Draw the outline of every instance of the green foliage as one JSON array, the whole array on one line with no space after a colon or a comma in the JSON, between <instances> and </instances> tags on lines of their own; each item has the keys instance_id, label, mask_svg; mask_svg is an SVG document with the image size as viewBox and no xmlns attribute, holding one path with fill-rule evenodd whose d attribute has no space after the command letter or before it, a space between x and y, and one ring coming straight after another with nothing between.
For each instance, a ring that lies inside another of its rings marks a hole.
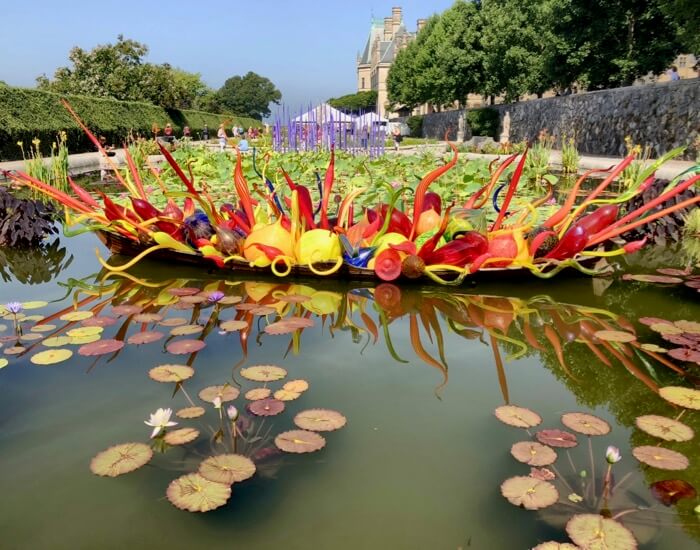
<instances>
[{"instance_id":1,"label":"green foliage","mask_svg":"<svg viewBox=\"0 0 700 550\"><path fill-rule=\"evenodd\" d=\"M467 122L473 135L478 136L488 136L496 140L498 134L500 119L499 113L495 109L487 108L471 109L467 111Z\"/></svg>"},{"instance_id":2,"label":"green foliage","mask_svg":"<svg viewBox=\"0 0 700 550\"><path fill-rule=\"evenodd\" d=\"M697 32L700 27L700 4L695 0L660 0L660 6L662 11L671 21L672 27L678 30L678 38L681 43L684 52L694 52L696 56L700 55L700 33Z\"/></svg>"},{"instance_id":3,"label":"green foliage","mask_svg":"<svg viewBox=\"0 0 700 550\"><path fill-rule=\"evenodd\" d=\"M35 138L40 140L41 152L45 155L50 154L52 144L62 130L67 133L67 143L72 153L94 151L94 146L60 103L61 97L65 97L93 132L98 135L104 135L110 144L121 145L129 135L140 135L150 137L153 123L162 128L170 122L179 134L185 125L189 126L195 138L199 135L205 123L209 126L211 136L220 122L225 122L228 126L234 122L244 127L259 126L259 122L252 119L190 110L169 110L144 102L125 102L81 96L64 96L50 92L10 87L0 87L0 159L7 160L21 158L21 151L17 144L18 140L28 145Z\"/></svg>"},{"instance_id":4,"label":"green foliage","mask_svg":"<svg viewBox=\"0 0 700 550\"><path fill-rule=\"evenodd\" d=\"M146 45L119 35L115 44L98 45L89 52L75 46L69 53L70 66L57 68L51 81L44 74L36 79L39 89L63 94L80 95L108 98L125 101L146 101L167 108L192 108L198 98L206 94L208 88L202 81L199 73L188 73L182 70L173 68L168 63L159 65L144 62L143 58L149 52Z\"/></svg>"},{"instance_id":5,"label":"green foliage","mask_svg":"<svg viewBox=\"0 0 700 550\"><path fill-rule=\"evenodd\" d=\"M348 94L337 98L332 98L328 100L328 104L341 111L350 114L356 114L362 112L373 112L376 110L377 96L377 91L365 91L352 94Z\"/></svg>"},{"instance_id":6,"label":"green foliage","mask_svg":"<svg viewBox=\"0 0 700 550\"><path fill-rule=\"evenodd\" d=\"M561 149L562 161L562 166L564 174L576 174L578 170L578 166L580 157L576 145L574 138L567 138L565 135L562 139Z\"/></svg>"},{"instance_id":7,"label":"green foliage","mask_svg":"<svg viewBox=\"0 0 700 550\"><path fill-rule=\"evenodd\" d=\"M405 121L410 130L410 136L413 137L419 138L422 136L422 132L423 116L411 116Z\"/></svg>"},{"instance_id":8,"label":"green foliage","mask_svg":"<svg viewBox=\"0 0 700 550\"><path fill-rule=\"evenodd\" d=\"M282 96L280 92L270 80L253 72L249 72L244 76L235 76L227 79L222 87L217 93L219 102L225 109L238 115L253 118L259 120L270 115L269 103L279 104Z\"/></svg>"}]
</instances>

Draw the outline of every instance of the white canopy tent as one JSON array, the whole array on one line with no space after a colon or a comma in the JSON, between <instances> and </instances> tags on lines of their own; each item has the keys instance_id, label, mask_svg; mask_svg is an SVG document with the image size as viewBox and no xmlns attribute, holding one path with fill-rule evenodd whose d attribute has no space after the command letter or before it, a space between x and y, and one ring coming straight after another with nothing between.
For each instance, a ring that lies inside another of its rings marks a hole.
<instances>
[{"instance_id":1,"label":"white canopy tent","mask_svg":"<svg viewBox=\"0 0 700 550\"><path fill-rule=\"evenodd\" d=\"M365 126L378 125L385 126L389 121L376 113L370 112L362 115L355 118L355 124L356 128L361 128Z\"/></svg>"},{"instance_id":2,"label":"white canopy tent","mask_svg":"<svg viewBox=\"0 0 700 550\"><path fill-rule=\"evenodd\" d=\"M299 123L308 123L327 124L331 123L346 124L354 123L355 117L344 113L326 103L323 103L310 110L292 119L292 122Z\"/></svg>"}]
</instances>

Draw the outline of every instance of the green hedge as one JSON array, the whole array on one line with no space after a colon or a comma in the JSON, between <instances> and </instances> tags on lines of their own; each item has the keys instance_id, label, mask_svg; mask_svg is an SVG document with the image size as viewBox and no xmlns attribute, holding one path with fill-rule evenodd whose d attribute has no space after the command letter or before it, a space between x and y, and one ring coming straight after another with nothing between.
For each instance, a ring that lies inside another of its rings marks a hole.
<instances>
[{"instance_id":1,"label":"green hedge","mask_svg":"<svg viewBox=\"0 0 700 550\"><path fill-rule=\"evenodd\" d=\"M473 136L488 136L496 140L498 134L500 118L498 111L490 108L481 108L479 109L469 109L467 113L467 121Z\"/></svg>"},{"instance_id":2,"label":"green hedge","mask_svg":"<svg viewBox=\"0 0 700 550\"><path fill-rule=\"evenodd\" d=\"M194 137L198 138L205 123L209 125L210 137L216 137L217 126L223 121L229 131L234 123L245 128L261 126L261 122L253 119L224 114L216 114L190 110L168 110L150 103L138 102L127 102L83 96L68 96L31 89L18 88L0 85L0 161L22 159L21 151L16 142L22 141L25 149L29 148L33 139L38 138L41 142L40 146L44 154L49 154L51 146L61 129L67 133L69 153L93 151L94 147L60 102L61 97L66 98L76 112L96 135L105 135L109 144L121 145L130 133L151 137L151 129L154 122L162 129L168 123L173 125L176 135L181 135L183 126L188 125Z\"/></svg>"},{"instance_id":3,"label":"green hedge","mask_svg":"<svg viewBox=\"0 0 700 550\"><path fill-rule=\"evenodd\" d=\"M418 138L422 137L423 116L417 115L413 116L409 116L406 121L406 123L410 130L410 136L413 137Z\"/></svg>"}]
</instances>

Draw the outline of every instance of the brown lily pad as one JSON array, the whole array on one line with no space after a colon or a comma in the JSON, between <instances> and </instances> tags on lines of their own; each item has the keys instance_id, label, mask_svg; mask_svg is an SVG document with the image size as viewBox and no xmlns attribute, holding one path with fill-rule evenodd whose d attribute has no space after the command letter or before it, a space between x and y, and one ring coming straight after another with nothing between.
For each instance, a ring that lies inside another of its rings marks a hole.
<instances>
[{"instance_id":1,"label":"brown lily pad","mask_svg":"<svg viewBox=\"0 0 700 550\"><path fill-rule=\"evenodd\" d=\"M174 382L176 383L181 382L190 378L194 375L195 371L192 367L184 365L175 365L167 364L152 368L149 372L149 377L154 380L159 382L168 383Z\"/></svg>"},{"instance_id":2,"label":"brown lily pad","mask_svg":"<svg viewBox=\"0 0 700 550\"><path fill-rule=\"evenodd\" d=\"M189 443L195 440L199 436L200 432L192 427L187 427L167 432L164 437L164 440L167 444L175 446Z\"/></svg>"},{"instance_id":3,"label":"brown lily pad","mask_svg":"<svg viewBox=\"0 0 700 550\"><path fill-rule=\"evenodd\" d=\"M185 339L169 343L166 348L169 353L177 355L184 355L197 352L206 347L205 341L190 339Z\"/></svg>"},{"instance_id":4,"label":"brown lily pad","mask_svg":"<svg viewBox=\"0 0 700 550\"><path fill-rule=\"evenodd\" d=\"M241 370L241 376L251 381L264 382L270 382L282 379L287 375L287 371L281 367L270 365L260 365L256 366L252 366Z\"/></svg>"},{"instance_id":5,"label":"brown lily pad","mask_svg":"<svg viewBox=\"0 0 700 550\"><path fill-rule=\"evenodd\" d=\"M700 364L700 351L692 349L684 348L675 348L668 351L669 356L680 361L692 362Z\"/></svg>"},{"instance_id":6,"label":"brown lily pad","mask_svg":"<svg viewBox=\"0 0 700 550\"><path fill-rule=\"evenodd\" d=\"M529 476L539 480L548 481L552 480L556 478L556 476L553 471L545 467L539 468L535 467L531 467Z\"/></svg>"},{"instance_id":7,"label":"brown lily pad","mask_svg":"<svg viewBox=\"0 0 700 550\"><path fill-rule=\"evenodd\" d=\"M649 326L656 324L669 324L669 325L673 324L672 322L664 319L653 317L642 317L638 319L638 321L643 324Z\"/></svg>"},{"instance_id":8,"label":"brown lily pad","mask_svg":"<svg viewBox=\"0 0 700 550\"><path fill-rule=\"evenodd\" d=\"M168 500L175 506L180 509L192 512L206 512L218 508L226 503L231 495L231 486L224 484L210 481L197 473L191 473L180 477L172 481L168 487L166 493Z\"/></svg>"},{"instance_id":9,"label":"brown lily pad","mask_svg":"<svg viewBox=\"0 0 700 550\"><path fill-rule=\"evenodd\" d=\"M234 454L223 454L210 457L203 461L200 465L199 470L199 474L203 477L211 481L230 485L235 482L241 482L253 476L257 468L251 459L242 455Z\"/></svg>"},{"instance_id":10,"label":"brown lily pad","mask_svg":"<svg viewBox=\"0 0 700 550\"><path fill-rule=\"evenodd\" d=\"M303 430L292 430L279 434L275 439L275 445L282 451L293 453L305 453L317 451L323 448L326 442L324 438L319 434L315 432Z\"/></svg>"},{"instance_id":11,"label":"brown lily pad","mask_svg":"<svg viewBox=\"0 0 700 550\"><path fill-rule=\"evenodd\" d=\"M153 452L147 444L131 442L117 445L109 448L96 455L91 461L90 468L93 473L100 476L115 477L136 470L149 462L153 455Z\"/></svg>"},{"instance_id":12,"label":"brown lily pad","mask_svg":"<svg viewBox=\"0 0 700 550\"><path fill-rule=\"evenodd\" d=\"M683 330L669 322L665 322L661 323L656 323L649 325L649 328L654 331L663 335L667 335L672 334L679 335L683 333Z\"/></svg>"},{"instance_id":13,"label":"brown lily pad","mask_svg":"<svg viewBox=\"0 0 700 550\"><path fill-rule=\"evenodd\" d=\"M134 315L139 313L144 309L140 306L131 304L125 304L112 307L112 314L119 316L127 316Z\"/></svg>"},{"instance_id":14,"label":"brown lily pad","mask_svg":"<svg viewBox=\"0 0 700 550\"><path fill-rule=\"evenodd\" d=\"M78 350L78 354L85 356L97 356L115 352L121 350L124 346L124 342L114 339L104 339L81 346Z\"/></svg>"},{"instance_id":15,"label":"brown lily pad","mask_svg":"<svg viewBox=\"0 0 700 550\"><path fill-rule=\"evenodd\" d=\"M700 390L683 387L670 386L660 388L659 393L662 398L672 403L689 409L700 410Z\"/></svg>"},{"instance_id":16,"label":"brown lily pad","mask_svg":"<svg viewBox=\"0 0 700 550\"><path fill-rule=\"evenodd\" d=\"M179 418L186 419L191 419L200 417L204 415L206 411L203 407L195 406L193 407L189 407L180 409L175 413Z\"/></svg>"},{"instance_id":17,"label":"brown lily pad","mask_svg":"<svg viewBox=\"0 0 700 550\"><path fill-rule=\"evenodd\" d=\"M694 431L686 425L674 419L656 415L646 415L637 417L635 421L638 428L651 435L669 441L683 442L691 440L694 436Z\"/></svg>"},{"instance_id":18,"label":"brown lily pad","mask_svg":"<svg viewBox=\"0 0 700 550\"><path fill-rule=\"evenodd\" d=\"M686 333L696 334L700 334L700 323L692 321L683 320L679 320L674 323L674 325L681 329Z\"/></svg>"},{"instance_id":19,"label":"brown lily pad","mask_svg":"<svg viewBox=\"0 0 700 550\"><path fill-rule=\"evenodd\" d=\"M292 380L287 382L283 385L283 389L289 391L301 393L309 389L309 384L306 380L300 379Z\"/></svg>"},{"instance_id":20,"label":"brown lily pad","mask_svg":"<svg viewBox=\"0 0 700 550\"><path fill-rule=\"evenodd\" d=\"M114 317L106 316L98 316L82 320L81 325L86 327L93 326L101 327L105 328L114 325L117 321Z\"/></svg>"},{"instance_id":21,"label":"brown lily pad","mask_svg":"<svg viewBox=\"0 0 700 550\"><path fill-rule=\"evenodd\" d=\"M643 463L656 468L667 470L683 470L687 468L689 464L687 457L681 453L660 447L650 446L640 446L632 449L632 453L636 459Z\"/></svg>"},{"instance_id":22,"label":"brown lily pad","mask_svg":"<svg viewBox=\"0 0 700 550\"><path fill-rule=\"evenodd\" d=\"M683 480L672 479L670 480L664 480L653 483L650 487L652 495L659 501L668 506L675 505L680 499L691 499L695 498L697 494L695 488L689 483Z\"/></svg>"},{"instance_id":23,"label":"brown lily pad","mask_svg":"<svg viewBox=\"0 0 700 550\"><path fill-rule=\"evenodd\" d=\"M572 517L566 525L567 534L575 544L584 549L597 550L635 550L638 546L633 534L619 522L596 514L579 514Z\"/></svg>"},{"instance_id":24,"label":"brown lily pad","mask_svg":"<svg viewBox=\"0 0 700 550\"><path fill-rule=\"evenodd\" d=\"M128 344L136 345L140 345L152 343L158 341L164 337L163 333L155 331L143 331L134 334L130 336L127 340Z\"/></svg>"},{"instance_id":25,"label":"brown lily pad","mask_svg":"<svg viewBox=\"0 0 700 550\"><path fill-rule=\"evenodd\" d=\"M283 401L271 398L252 401L248 406L248 410L253 414L260 416L274 416L284 411L285 405Z\"/></svg>"},{"instance_id":26,"label":"brown lily pad","mask_svg":"<svg viewBox=\"0 0 700 550\"><path fill-rule=\"evenodd\" d=\"M228 332L233 332L245 329L249 326L247 322L240 320L231 320L227 321L221 322L219 326L221 330Z\"/></svg>"},{"instance_id":27,"label":"brown lily pad","mask_svg":"<svg viewBox=\"0 0 700 550\"><path fill-rule=\"evenodd\" d=\"M232 401L236 399L240 393L238 389L227 384L225 385L220 385L210 386L203 389L198 394L201 399L206 402L213 403L218 396L222 403Z\"/></svg>"},{"instance_id":28,"label":"brown lily pad","mask_svg":"<svg viewBox=\"0 0 700 550\"><path fill-rule=\"evenodd\" d=\"M170 334L173 336L181 336L198 334L205 330L203 326L195 324L187 324L185 325L177 326L171 329Z\"/></svg>"},{"instance_id":29,"label":"brown lily pad","mask_svg":"<svg viewBox=\"0 0 700 550\"><path fill-rule=\"evenodd\" d=\"M254 315L263 316L270 315L276 313L276 311L274 308L267 306L258 306L260 307L250 309L249 312Z\"/></svg>"},{"instance_id":30,"label":"brown lily pad","mask_svg":"<svg viewBox=\"0 0 700 550\"><path fill-rule=\"evenodd\" d=\"M283 401L292 401L298 399L301 395L301 393L287 390L281 389L274 392L274 398Z\"/></svg>"},{"instance_id":31,"label":"brown lily pad","mask_svg":"<svg viewBox=\"0 0 700 550\"><path fill-rule=\"evenodd\" d=\"M192 287L183 287L179 288L171 288L166 291L171 295L179 297L188 296L194 295L199 293L200 289Z\"/></svg>"},{"instance_id":32,"label":"brown lily pad","mask_svg":"<svg viewBox=\"0 0 700 550\"><path fill-rule=\"evenodd\" d=\"M290 303L302 303L307 301L311 299L311 297L305 295L295 294L281 294L277 293L273 295L275 299L281 302Z\"/></svg>"},{"instance_id":33,"label":"brown lily pad","mask_svg":"<svg viewBox=\"0 0 700 550\"><path fill-rule=\"evenodd\" d=\"M163 319L162 315L154 313L141 313L133 316L132 321L138 323L142 323L146 324L159 322Z\"/></svg>"},{"instance_id":34,"label":"brown lily pad","mask_svg":"<svg viewBox=\"0 0 700 550\"><path fill-rule=\"evenodd\" d=\"M549 447L538 442L528 441L522 441L512 445L511 450L511 455L519 461L532 466L546 466L555 462L557 458L556 452Z\"/></svg>"},{"instance_id":35,"label":"brown lily pad","mask_svg":"<svg viewBox=\"0 0 700 550\"><path fill-rule=\"evenodd\" d=\"M504 405L496 408L495 411L495 416L502 422L510 426L527 429L538 425L542 422L542 418L538 414L531 410L526 408L510 405Z\"/></svg>"},{"instance_id":36,"label":"brown lily pad","mask_svg":"<svg viewBox=\"0 0 700 550\"><path fill-rule=\"evenodd\" d=\"M545 508L557 502L559 498L559 494L555 486L549 482L540 480L527 476L515 476L504 481L501 485L501 493L510 503L516 506L521 506L529 510L536 510Z\"/></svg>"},{"instance_id":37,"label":"brown lily pad","mask_svg":"<svg viewBox=\"0 0 700 550\"><path fill-rule=\"evenodd\" d=\"M622 280L631 280L641 282L651 283L668 284L678 284L683 283L683 279L676 277L664 275L640 274L626 274L622 276Z\"/></svg>"},{"instance_id":38,"label":"brown lily pad","mask_svg":"<svg viewBox=\"0 0 700 550\"><path fill-rule=\"evenodd\" d=\"M627 343L631 342L636 341L636 336L633 334L625 331L609 330L601 330L595 332L594 336L600 340L611 342Z\"/></svg>"},{"instance_id":39,"label":"brown lily pad","mask_svg":"<svg viewBox=\"0 0 700 550\"><path fill-rule=\"evenodd\" d=\"M650 352L659 353L665 353L668 351L667 349L662 347L655 344L651 344L645 343L640 346L643 350Z\"/></svg>"},{"instance_id":40,"label":"brown lily pad","mask_svg":"<svg viewBox=\"0 0 700 550\"><path fill-rule=\"evenodd\" d=\"M272 391L270 388L254 388L245 393L245 398L252 401L255 401L268 398L271 395Z\"/></svg>"},{"instance_id":41,"label":"brown lily pad","mask_svg":"<svg viewBox=\"0 0 700 550\"><path fill-rule=\"evenodd\" d=\"M264 328L264 332L271 335L283 335L288 334L294 332L300 328L294 324L288 323L285 319L272 323L268 325Z\"/></svg>"},{"instance_id":42,"label":"brown lily pad","mask_svg":"<svg viewBox=\"0 0 700 550\"><path fill-rule=\"evenodd\" d=\"M160 325L166 327L174 327L183 325L188 323L187 318L179 317L168 318L164 319L159 322Z\"/></svg>"},{"instance_id":43,"label":"brown lily pad","mask_svg":"<svg viewBox=\"0 0 700 550\"><path fill-rule=\"evenodd\" d=\"M580 550L579 547L573 545L569 543L562 543L554 541L549 541L540 544L533 548L533 550Z\"/></svg>"},{"instance_id":44,"label":"brown lily pad","mask_svg":"<svg viewBox=\"0 0 700 550\"><path fill-rule=\"evenodd\" d=\"M555 429L547 429L536 432L535 436L540 443L552 447L571 448L577 446L578 442L575 434L561 430Z\"/></svg>"},{"instance_id":45,"label":"brown lily pad","mask_svg":"<svg viewBox=\"0 0 700 550\"><path fill-rule=\"evenodd\" d=\"M659 274L678 277L684 277L690 274L689 270L673 268L660 268L656 270Z\"/></svg>"},{"instance_id":46,"label":"brown lily pad","mask_svg":"<svg viewBox=\"0 0 700 550\"><path fill-rule=\"evenodd\" d=\"M316 431L333 431L344 427L348 420L340 413L336 411L328 409L310 409L298 413L294 418L295 425L305 430Z\"/></svg>"},{"instance_id":47,"label":"brown lily pad","mask_svg":"<svg viewBox=\"0 0 700 550\"><path fill-rule=\"evenodd\" d=\"M12 346L4 349L3 352L6 355L17 355L22 353L27 350L26 349L25 347L21 346Z\"/></svg>"},{"instance_id":48,"label":"brown lily pad","mask_svg":"<svg viewBox=\"0 0 700 550\"><path fill-rule=\"evenodd\" d=\"M585 435L594 436L605 435L610 432L610 425L604 420L591 414L574 412L575 413L565 413L562 417L562 423L570 429L574 431Z\"/></svg>"}]
</instances>

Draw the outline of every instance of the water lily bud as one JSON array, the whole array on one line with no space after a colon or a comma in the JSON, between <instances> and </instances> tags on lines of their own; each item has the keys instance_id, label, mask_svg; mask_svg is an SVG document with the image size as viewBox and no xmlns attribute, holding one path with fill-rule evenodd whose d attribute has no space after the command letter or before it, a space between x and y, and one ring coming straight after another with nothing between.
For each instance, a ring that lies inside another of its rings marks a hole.
<instances>
[{"instance_id":1,"label":"water lily bud","mask_svg":"<svg viewBox=\"0 0 700 550\"><path fill-rule=\"evenodd\" d=\"M216 409L220 409L222 406L222 402L221 398L217 396L212 402L214 406Z\"/></svg>"},{"instance_id":2,"label":"water lily bud","mask_svg":"<svg viewBox=\"0 0 700 550\"><path fill-rule=\"evenodd\" d=\"M606 459L609 464L614 464L620 461L622 457L620 452L618 448L614 446L608 446L606 453Z\"/></svg>"},{"instance_id":3,"label":"water lily bud","mask_svg":"<svg viewBox=\"0 0 700 550\"><path fill-rule=\"evenodd\" d=\"M587 479L587 472L586 470L582 470L579 474L581 478L585 479L586 477Z\"/></svg>"},{"instance_id":4,"label":"water lily bud","mask_svg":"<svg viewBox=\"0 0 700 550\"><path fill-rule=\"evenodd\" d=\"M232 405L230 405L227 409L227 414L228 418L232 421L236 421L238 419L239 413L236 407Z\"/></svg>"}]
</instances>

